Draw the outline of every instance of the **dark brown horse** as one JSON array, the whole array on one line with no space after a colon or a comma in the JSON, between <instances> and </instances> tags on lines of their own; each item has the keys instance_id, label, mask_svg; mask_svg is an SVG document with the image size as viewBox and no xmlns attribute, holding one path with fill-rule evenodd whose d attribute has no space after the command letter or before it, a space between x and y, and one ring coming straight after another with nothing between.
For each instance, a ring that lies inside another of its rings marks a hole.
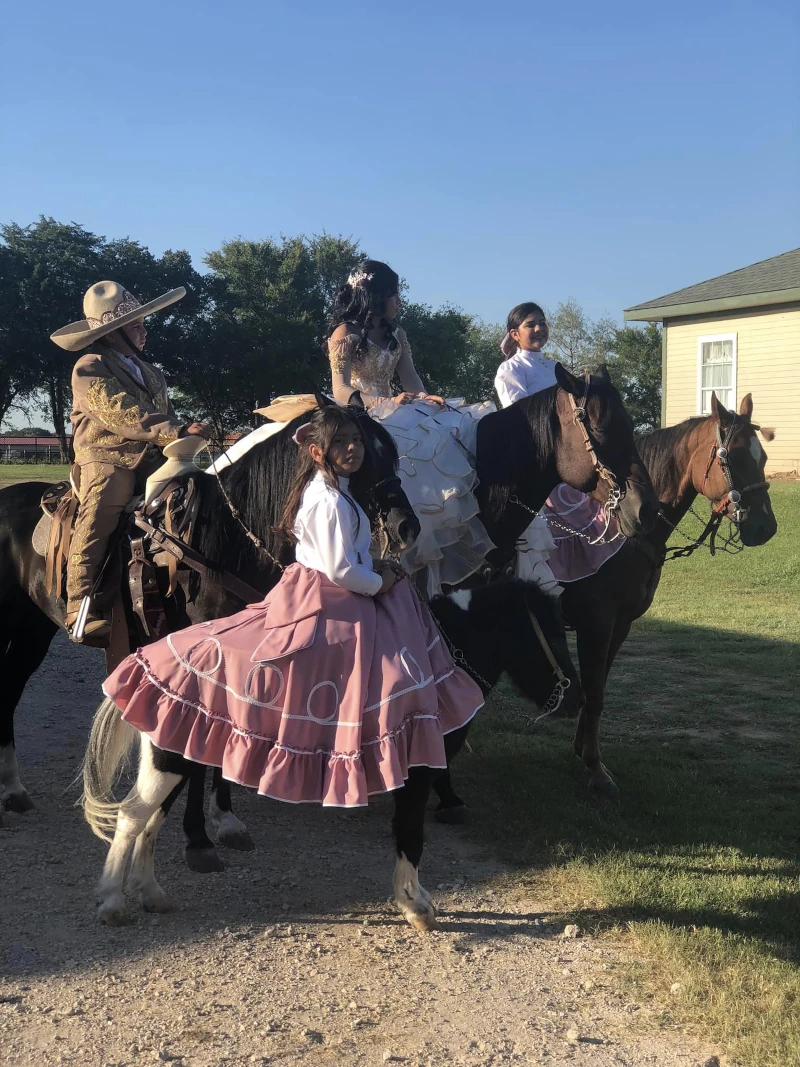
<instances>
[{"instance_id":1,"label":"dark brown horse","mask_svg":"<svg viewBox=\"0 0 800 1067\"><path fill-rule=\"evenodd\" d=\"M476 493L481 519L496 547L487 557L487 572L501 578L513 564L516 542L530 522L531 512L536 512L559 483L564 482L605 502L611 494L620 498L616 516L624 535L634 536L652 529L657 519L658 499L636 447L632 422L604 367L592 376L575 377L558 363L556 369L557 385L524 398L502 410L486 415L478 425L475 462L479 480ZM232 813L230 784L215 770L210 810L213 823L229 828L228 842L246 835L245 827ZM202 791L190 793L187 805L187 836L200 842L208 842L203 826ZM219 859L205 846L194 850L194 861L205 863L204 870L219 870ZM578 691L571 687L560 710L566 716L576 713L580 704ZM462 589L484 585L488 578L479 573L462 585Z\"/></svg>"},{"instance_id":2,"label":"dark brown horse","mask_svg":"<svg viewBox=\"0 0 800 1067\"><path fill-rule=\"evenodd\" d=\"M590 771L590 787L612 796L619 791L601 760L599 730L608 673L634 622L650 608L659 582L670 536L700 494L710 500L714 511L735 521L743 546L763 545L773 537L777 528L764 475L767 456L758 439L759 427L752 423L752 398L749 393L742 401L739 416L723 407L713 394L711 416L691 418L675 426L638 437L638 446L660 501L659 521L651 532L635 535L594 575L566 584L561 600L565 618L575 628L585 704L580 716L573 748ZM433 785L440 798L439 817L444 821L458 822L464 805L452 788L448 770ZM770 441L773 432L765 429L761 434Z\"/></svg>"}]
</instances>

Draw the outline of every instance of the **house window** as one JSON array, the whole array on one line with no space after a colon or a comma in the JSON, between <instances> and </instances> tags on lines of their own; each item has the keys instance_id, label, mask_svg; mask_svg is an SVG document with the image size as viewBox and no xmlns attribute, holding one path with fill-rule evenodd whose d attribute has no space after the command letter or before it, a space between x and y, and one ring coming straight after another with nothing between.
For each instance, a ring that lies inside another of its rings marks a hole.
<instances>
[{"instance_id":1,"label":"house window","mask_svg":"<svg viewBox=\"0 0 800 1067\"><path fill-rule=\"evenodd\" d=\"M698 386L698 406L700 415L711 414L711 394L715 391L719 401L730 410L735 407L737 334L727 334L701 337L698 342L698 361L699 365Z\"/></svg>"}]
</instances>

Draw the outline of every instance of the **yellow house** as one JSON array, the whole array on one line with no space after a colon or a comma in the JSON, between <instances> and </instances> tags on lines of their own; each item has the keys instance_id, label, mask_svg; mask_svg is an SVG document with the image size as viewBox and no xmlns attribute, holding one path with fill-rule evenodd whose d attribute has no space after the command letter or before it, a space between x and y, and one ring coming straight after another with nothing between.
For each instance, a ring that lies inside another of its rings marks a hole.
<instances>
[{"instance_id":1,"label":"yellow house","mask_svg":"<svg viewBox=\"0 0 800 1067\"><path fill-rule=\"evenodd\" d=\"M708 413L712 389L727 407L737 409L744 395L753 393L755 422L776 429L776 438L768 447L768 473L800 471L800 248L626 309L625 321L662 321L662 426L672 425L689 417Z\"/></svg>"}]
</instances>

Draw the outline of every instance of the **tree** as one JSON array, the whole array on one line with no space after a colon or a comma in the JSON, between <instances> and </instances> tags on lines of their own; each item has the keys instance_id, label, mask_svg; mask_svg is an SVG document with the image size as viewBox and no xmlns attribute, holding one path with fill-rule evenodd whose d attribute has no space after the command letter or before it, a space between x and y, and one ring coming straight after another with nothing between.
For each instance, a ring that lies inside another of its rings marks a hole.
<instances>
[{"instance_id":1,"label":"tree","mask_svg":"<svg viewBox=\"0 0 800 1067\"><path fill-rule=\"evenodd\" d=\"M25 426L18 429L13 428L6 430L0 432L0 437L16 436L23 437L53 437L53 431L39 426Z\"/></svg>"},{"instance_id":2,"label":"tree","mask_svg":"<svg viewBox=\"0 0 800 1067\"><path fill-rule=\"evenodd\" d=\"M71 358L48 339L54 330L79 317L83 294L90 284L100 279L98 272L102 241L76 224L62 224L43 216L38 223L24 228L12 223L0 227L7 258L11 257L14 267L10 285L3 279L4 299L13 301L14 311L6 327L6 342L10 350L25 360L35 377L36 385L46 396L56 433L66 457L65 421L69 410Z\"/></svg>"},{"instance_id":3,"label":"tree","mask_svg":"<svg viewBox=\"0 0 800 1067\"><path fill-rule=\"evenodd\" d=\"M502 328L486 326L464 311L450 306L434 309L422 303L408 303L403 309L401 322L409 337L414 355L414 362L428 390L434 394L453 397L463 396L470 402L486 400L492 395L494 377L501 358L498 348L504 334Z\"/></svg>"},{"instance_id":4,"label":"tree","mask_svg":"<svg viewBox=\"0 0 800 1067\"><path fill-rule=\"evenodd\" d=\"M364 254L352 239L325 235L308 238L303 236L259 241L232 240L205 258L212 272L205 280L207 298L205 310L188 333L183 357L170 356L167 362L179 387L181 403L195 417L210 421L218 432L252 426L252 410L283 393L311 391L324 385L329 375L323 344L326 337L326 316L335 293Z\"/></svg>"},{"instance_id":5,"label":"tree","mask_svg":"<svg viewBox=\"0 0 800 1067\"><path fill-rule=\"evenodd\" d=\"M3 272L0 276L0 308L11 307L11 312L3 315L0 336L0 416L3 412L2 383L7 380L6 393L16 386L18 398L28 397L35 389L43 394L66 457L67 448L65 427L71 406L71 371L76 358L48 340L54 330L81 317L83 296L91 285L108 277L120 281L143 301L172 287L185 285L189 291L185 300L148 323L148 358L164 364L173 350L186 344L191 323L204 312L204 289L201 276L193 269L187 252L168 252L157 258L143 246L130 239L107 241L74 223L63 224L42 216L37 223L24 228L13 223L0 227ZM26 377L21 380L1 371L8 353L15 368L26 367Z\"/></svg>"},{"instance_id":6,"label":"tree","mask_svg":"<svg viewBox=\"0 0 800 1067\"><path fill-rule=\"evenodd\" d=\"M593 370L611 358L616 331L615 322L606 316L594 321L590 320L584 310L572 297L565 303L559 304L554 315L549 318L551 353L571 372L578 373L585 368Z\"/></svg>"},{"instance_id":7,"label":"tree","mask_svg":"<svg viewBox=\"0 0 800 1067\"><path fill-rule=\"evenodd\" d=\"M662 361L662 340L661 327L656 323L648 323L642 328L627 327L615 330L613 359L609 363L609 370L612 380L619 390L638 432L648 432L659 427L661 419Z\"/></svg>"}]
</instances>

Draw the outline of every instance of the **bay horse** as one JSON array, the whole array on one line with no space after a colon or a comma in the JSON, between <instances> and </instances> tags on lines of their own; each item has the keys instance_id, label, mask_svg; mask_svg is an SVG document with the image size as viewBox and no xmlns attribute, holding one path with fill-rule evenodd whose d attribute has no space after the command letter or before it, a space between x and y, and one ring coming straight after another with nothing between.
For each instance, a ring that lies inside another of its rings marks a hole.
<instances>
[{"instance_id":1,"label":"bay horse","mask_svg":"<svg viewBox=\"0 0 800 1067\"><path fill-rule=\"evenodd\" d=\"M759 431L768 442L775 434L752 423L753 400L750 393L742 399L739 414L725 408L712 393L710 416L690 418L675 426L639 436L637 442L660 501L659 521L649 533L640 533L630 539L595 574L564 585L561 601L566 620L576 631L579 666L586 701L579 718L573 749L589 770L589 787L611 797L619 791L601 758L599 731L608 673L634 622L649 610L661 577L668 539L700 495L708 499L720 519L726 515L734 520L743 546L765 545L778 531L764 475L767 455L758 439ZM465 806L452 787L449 771L433 782L439 798L442 821L461 821Z\"/></svg>"},{"instance_id":2,"label":"bay horse","mask_svg":"<svg viewBox=\"0 0 800 1067\"><path fill-rule=\"evenodd\" d=\"M65 606L46 589L44 558L32 548L32 534L41 516L40 499L50 483L24 482L0 490L0 819L4 808L22 813L34 806L20 779L14 739L14 712L27 682L42 663L54 635L64 624ZM283 562L291 560L274 535L295 470L297 447L291 436L308 416L300 415L279 432L253 448L239 462L216 477L198 472L194 476L199 498L195 546L208 558L264 595L278 580ZM351 409L363 431L366 448L365 462L352 487L372 520L379 520L391 545L399 550L414 542L420 527L397 476L398 452L389 433L367 415L357 395ZM164 599L169 630L232 614L244 605L216 579L181 569L175 595ZM122 583L130 652L146 641L130 608L128 583ZM253 847L234 822L220 830L224 838L226 829L238 847ZM196 849L213 849L212 842L193 826L191 836ZM194 781L191 788L202 797L203 783ZM254 543L248 532L263 542L266 551ZM231 512L229 501L236 507L238 518Z\"/></svg>"},{"instance_id":3,"label":"bay horse","mask_svg":"<svg viewBox=\"0 0 800 1067\"><path fill-rule=\"evenodd\" d=\"M111 843L98 889L98 919L113 926L126 921L125 874L130 859L128 887L147 911L165 911L170 905L154 874L154 853L157 835L170 808L185 782L197 778L197 766L185 757L156 748L147 736L126 723L112 700L105 699L95 715L84 764L84 813L93 833ZM530 583L512 581L434 598L430 606L449 645L456 650L457 659L480 681L484 696L495 684L506 671L520 694L544 708L555 690L550 656L579 698L580 682L571 663L558 603ZM418 871L423 849L423 822L431 781L438 771L429 767L411 766L405 784L394 792L395 810L393 825L397 856L393 880L395 905L413 927L423 932L435 928L435 911L430 896L420 883ZM120 804L112 799L112 789L120 767L138 742L139 756L136 784ZM456 755L466 737L466 726L444 736L447 760Z\"/></svg>"},{"instance_id":4,"label":"bay horse","mask_svg":"<svg viewBox=\"0 0 800 1067\"><path fill-rule=\"evenodd\" d=\"M616 503L615 513L622 532L631 536L650 530L657 518L658 499L637 450L631 420L604 367L592 375L577 377L556 363L557 384L501 410L486 415L478 422L475 461L479 482L476 491L480 517L496 547L488 555L485 569L463 583L460 589L475 589L492 577L504 576L514 561L517 540L553 490L561 482L593 495L602 503ZM212 824L226 826L230 840L249 840L245 827L232 813L230 784L215 769L209 810ZM194 793L190 780L186 829L188 835L199 828L200 840L206 841L201 790ZM194 849L193 860L207 865L202 869L219 870L221 865L215 854ZM579 693L570 688L560 710L566 716L577 714Z\"/></svg>"}]
</instances>

